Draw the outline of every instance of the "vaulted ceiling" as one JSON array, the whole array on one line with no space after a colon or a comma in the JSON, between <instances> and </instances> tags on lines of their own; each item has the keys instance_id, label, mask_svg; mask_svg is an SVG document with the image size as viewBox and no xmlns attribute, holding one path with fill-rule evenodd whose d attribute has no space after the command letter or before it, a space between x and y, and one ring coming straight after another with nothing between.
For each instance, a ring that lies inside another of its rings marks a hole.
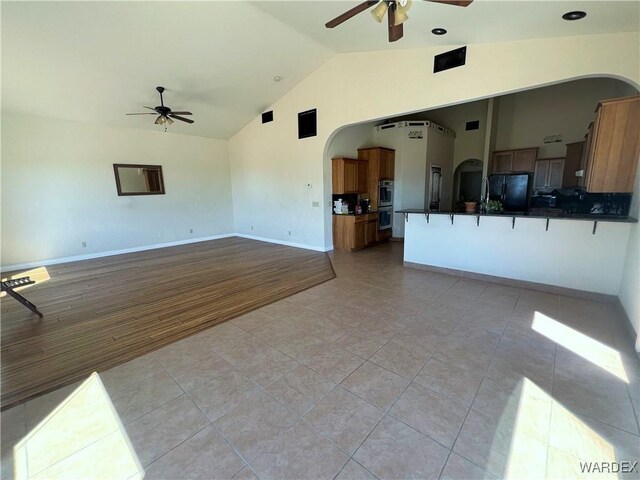
<instances>
[{"instance_id":1,"label":"vaulted ceiling","mask_svg":"<svg viewBox=\"0 0 640 480\"><path fill-rule=\"evenodd\" d=\"M175 123L169 128L171 132L227 139L335 54L347 52L439 46L443 47L538 38L640 30L640 1L503 1L475 0L471 6L463 8L415 0L404 28L405 37L394 44L387 43L385 26L376 23L366 11L331 31L323 23L359 3L355 1L82 2L2 2L2 110L100 124L158 130L151 116L124 116L129 112L143 111L141 105L158 106L157 85L166 87L165 103L175 110L191 110L197 123L190 125ZM571 10L586 10L587 18L574 22L563 21L560 15ZM436 27L446 28L449 34L438 38L429 32Z\"/></svg>"}]
</instances>

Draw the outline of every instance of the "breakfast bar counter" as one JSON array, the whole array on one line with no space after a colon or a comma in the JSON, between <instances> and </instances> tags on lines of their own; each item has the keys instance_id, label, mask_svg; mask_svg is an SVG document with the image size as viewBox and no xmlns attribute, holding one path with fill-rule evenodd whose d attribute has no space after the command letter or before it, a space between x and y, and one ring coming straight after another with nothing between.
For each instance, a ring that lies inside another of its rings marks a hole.
<instances>
[{"instance_id":1,"label":"breakfast bar counter","mask_svg":"<svg viewBox=\"0 0 640 480\"><path fill-rule=\"evenodd\" d=\"M638 220L628 217L616 217L605 215L593 215L541 216L527 213L471 214L410 209L395 211L405 216L404 262L406 266L455 273L476 278L532 283L558 290L566 289L591 293L602 296L618 294L631 227Z\"/></svg>"}]
</instances>

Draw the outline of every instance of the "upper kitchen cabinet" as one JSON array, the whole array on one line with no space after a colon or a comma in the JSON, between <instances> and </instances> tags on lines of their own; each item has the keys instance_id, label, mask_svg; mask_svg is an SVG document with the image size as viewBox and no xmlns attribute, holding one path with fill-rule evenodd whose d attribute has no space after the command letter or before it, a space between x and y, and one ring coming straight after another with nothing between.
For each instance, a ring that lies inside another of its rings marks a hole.
<instances>
[{"instance_id":1,"label":"upper kitchen cabinet","mask_svg":"<svg viewBox=\"0 0 640 480\"><path fill-rule=\"evenodd\" d=\"M640 150L640 96L633 96L608 100L600 102L596 110L596 118L587 138L587 150L584 161L584 187L588 192L597 193L611 192L622 193L629 193L633 191L634 183Z\"/></svg>"},{"instance_id":2,"label":"upper kitchen cabinet","mask_svg":"<svg viewBox=\"0 0 640 480\"><path fill-rule=\"evenodd\" d=\"M358 193L358 160L349 158L339 157L332 159L332 176L333 194L347 194Z\"/></svg>"},{"instance_id":3,"label":"upper kitchen cabinet","mask_svg":"<svg viewBox=\"0 0 640 480\"><path fill-rule=\"evenodd\" d=\"M562 188L573 188L580 185L579 182L579 177L575 177L575 172L579 170L580 168L585 143L585 141L566 144L566 152L564 164L564 169L562 183Z\"/></svg>"},{"instance_id":4,"label":"upper kitchen cabinet","mask_svg":"<svg viewBox=\"0 0 640 480\"><path fill-rule=\"evenodd\" d=\"M537 190L551 190L561 188L563 183L563 178L565 159L563 158L555 158L551 159L538 160L535 164L535 167L533 181L533 188Z\"/></svg>"},{"instance_id":5,"label":"upper kitchen cabinet","mask_svg":"<svg viewBox=\"0 0 640 480\"><path fill-rule=\"evenodd\" d=\"M491 165L491 174L502 174L528 172L534 172L538 148L528 148L526 149L518 149L501 151L497 151L493 153Z\"/></svg>"},{"instance_id":6,"label":"upper kitchen cabinet","mask_svg":"<svg viewBox=\"0 0 640 480\"><path fill-rule=\"evenodd\" d=\"M369 178L376 177L376 188L377 186L377 181L384 180L394 180L395 158L395 150L382 147L372 147L370 148L358 149L358 159L369 161Z\"/></svg>"},{"instance_id":7,"label":"upper kitchen cabinet","mask_svg":"<svg viewBox=\"0 0 640 480\"><path fill-rule=\"evenodd\" d=\"M380 152L379 176L379 180L394 180L395 158L395 151L381 147Z\"/></svg>"},{"instance_id":8,"label":"upper kitchen cabinet","mask_svg":"<svg viewBox=\"0 0 640 480\"><path fill-rule=\"evenodd\" d=\"M357 187L358 193L364 194L368 193L369 179L368 180L369 172L369 168L368 161L364 160L358 160L358 166Z\"/></svg>"}]
</instances>

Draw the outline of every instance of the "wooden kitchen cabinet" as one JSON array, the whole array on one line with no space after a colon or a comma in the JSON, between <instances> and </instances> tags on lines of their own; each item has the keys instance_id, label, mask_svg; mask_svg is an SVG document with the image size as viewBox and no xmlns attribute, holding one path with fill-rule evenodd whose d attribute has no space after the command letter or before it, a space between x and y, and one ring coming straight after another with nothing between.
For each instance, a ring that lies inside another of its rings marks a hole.
<instances>
[{"instance_id":1,"label":"wooden kitchen cabinet","mask_svg":"<svg viewBox=\"0 0 640 480\"><path fill-rule=\"evenodd\" d=\"M491 174L502 174L528 172L534 172L537 156L538 148L528 148L526 149L517 149L501 151L497 151L493 153L491 165Z\"/></svg>"},{"instance_id":2,"label":"wooden kitchen cabinet","mask_svg":"<svg viewBox=\"0 0 640 480\"><path fill-rule=\"evenodd\" d=\"M566 144L566 151L562 184L562 188L573 188L579 185L578 181L578 177L575 176L576 171L580 170L580 166L584 148L586 142L582 141L580 142Z\"/></svg>"},{"instance_id":3,"label":"wooden kitchen cabinet","mask_svg":"<svg viewBox=\"0 0 640 480\"><path fill-rule=\"evenodd\" d=\"M380 180L389 180L394 178L395 162L395 150L382 147L371 147L367 148L358 149L358 160L367 162L368 168L368 191L371 209L376 211L378 207L378 200L379 192L378 188Z\"/></svg>"},{"instance_id":4,"label":"wooden kitchen cabinet","mask_svg":"<svg viewBox=\"0 0 640 480\"><path fill-rule=\"evenodd\" d=\"M595 123L591 122L588 127L587 132L585 135L584 147L582 153L580 166L579 170L581 174L577 179L578 186L585 189L585 184L586 180L585 176L589 154L591 150L591 146L593 137L593 129Z\"/></svg>"},{"instance_id":5,"label":"wooden kitchen cabinet","mask_svg":"<svg viewBox=\"0 0 640 480\"><path fill-rule=\"evenodd\" d=\"M368 161L364 160L358 160L357 169L357 192L363 194L367 194L369 190L369 168Z\"/></svg>"},{"instance_id":6,"label":"wooden kitchen cabinet","mask_svg":"<svg viewBox=\"0 0 640 480\"><path fill-rule=\"evenodd\" d=\"M358 250L364 248L366 245L366 223L362 217L354 216L355 222L354 220L353 246L352 250Z\"/></svg>"},{"instance_id":7,"label":"wooden kitchen cabinet","mask_svg":"<svg viewBox=\"0 0 640 480\"><path fill-rule=\"evenodd\" d=\"M494 152L492 162L492 166L491 173L496 174L510 173L512 171L513 161L513 152Z\"/></svg>"},{"instance_id":8,"label":"wooden kitchen cabinet","mask_svg":"<svg viewBox=\"0 0 640 480\"><path fill-rule=\"evenodd\" d=\"M369 170L368 161L342 157L337 157L332 159L332 188L333 194L348 194L359 193L366 194L369 190Z\"/></svg>"},{"instance_id":9,"label":"wooden kitchen cabinet","mask_svg":"<svg viewBox=\"0 0 640 480\"><path fill-rule=\"evenodd\" d=\"M552 159L547 159L539 160L535 163L535 167L533 181L533 188L543 190L551 190L562 187L564 172L565 158L554 158Z\"/></svg>"},{"instance_id":10,"label":"wooden kitchen cabinet","mask_svg":"<svg viewBox=\"0 0 640 480\"><path fill-rule=\"evenodd\" d=\"M349 158L338 157L332 159L332 188L333 194L339 194L358 193L359 184L358 183L358 160Z\"/></svg>"},{"instance_id":11,"label":"wooden kitchen cabinet","mask_svg":"<svg viewBox=\"0 0 640 480\"><path fill-rule=\"evenodd\" d=\"M387 149L380 149L379 179L380 180L394 180L395 158L395 151Z\"/></svg>"},{"instance_id":12,"label":"wooden kitchen cabinet","mask_svg":"<svg viewBox=\"0 0 640 480\"><path fill-rule=\"evenodd\" d=\"M365 245L369 246L378 242L378 221L377 214L368 214L365 223Z\"/></svg>"},{"instance_id":13,"label":"wooden kitchen cabinet","mask_svg":"<svg viewBox=\"0 0 640 480\"><path fill-rule=\"evenodd\" d=\"M587 146L588 150L584 158L584 188L591 193L632 193L640 152L640 96L633 96L602 101L598 105L596 111L596 119L587 139Z\"/></svg>"},{"instance_id":14,"label":"wooden kitchen cabinet","mask_svg":"<svg viewBox=\"0 0 640 480\"><path fill-rule=\"evenodd\" d=\"M333 241L335 250L355 251L376 244L378 240L378 221L376 212L371 214L355 215L333 215Z\"/></svg>"}]
</instances>

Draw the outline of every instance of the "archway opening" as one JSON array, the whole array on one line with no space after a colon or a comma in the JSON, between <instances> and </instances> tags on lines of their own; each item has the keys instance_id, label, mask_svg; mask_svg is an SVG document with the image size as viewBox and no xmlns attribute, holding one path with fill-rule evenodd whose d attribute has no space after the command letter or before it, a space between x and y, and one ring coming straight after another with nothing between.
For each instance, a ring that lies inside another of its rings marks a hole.
<instances>
[{"instance_id":1,"label":"archway opening","mask_svg":"<svg viewBox=\"0 0 640 480\"><path fill-rule=\"evenodd\" d=\"M464 202L479 202L482 196L483 174L483 162L478 159L467 159L460 163L456 168L454 172L453 187L453 197L455 200L455 209L458 211L464 211Z\"/></svg>"},{"instance_id":2,"label":"archway opening","mask_svg":"<svg viewBox=\"0 0 640 480\"><path fill-rule=\"evenodd\" d=\"M589 125L595 118L595 107L599 101L639 94L636 86L622 79L602 76L570 80L448 106L396 114L385 119L374 119L342 127L334 131L325 145L324 168L326 206L332 207L331 156L344 156L357 157L358 148L380 146L397 150L394 195L394 211L400 208L420 208L431 203L425 199L432 192L426 187L426 172L433 165L442 165L440 159L425 161L423 156L414 160L422 164L405 170L405 155L396 144L388 143L378 133L377 127L403 122L429 121L455 132L455 146L449 172L444 172L442 180L444 191L440 210L455 210L461 198L483 200L483 188L491 172L491 160L494 152L504 150L537 148L537 161L567 157L567 145L583 142ZM331 207L325 210L325 245L332 246L332 228ZM393 238L403 238L404 222L402 214L393 214ZM403 204L403 192L424 191L424 201ZM422 188L407 188L406 181L418 182ZM483 185L478 189L478 176ZM573 180L567 183L575 186L577 181Z\"/></svg>"}]
</instances>

